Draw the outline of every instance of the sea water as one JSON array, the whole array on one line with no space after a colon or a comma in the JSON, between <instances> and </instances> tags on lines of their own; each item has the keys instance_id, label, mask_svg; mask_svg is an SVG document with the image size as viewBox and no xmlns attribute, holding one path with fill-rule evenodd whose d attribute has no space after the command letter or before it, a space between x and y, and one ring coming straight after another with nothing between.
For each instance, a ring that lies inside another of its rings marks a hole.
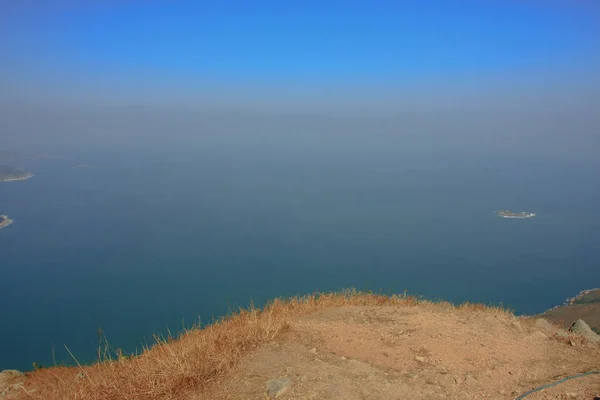
<instances>
[{"instance_id":1,"label":"sea water","mask_svg":"<svg viewBox=\"0 0 600 400\"><path fill-rule=\"evenodd\" d=\"M519 313L537 313L561 303L563 299L600 282L600 186L595 184L600 169L520 156L470 154L465 156L384 152L376 155L362 151L296 149L292 147L268 149L180 148L137 150L56 151L43 158L22 160L22 165L36 174L27 181L0 183L0 211L16 222L0 232L0 368L30 369L33 361L43 365L74 362L66 348L82 363L95 360L99 337L105 335L111 346L133 353L152 340L152 335L174 332L197 321L206 323L252 301L259 305L272 298L352 287L386 293L407 292L433 299L503 304ZM499 218L493 210L536 212L536 217L524 220ZM91 164L91 168L72 168L79 163Z\"/></svg>"}]
</instances>

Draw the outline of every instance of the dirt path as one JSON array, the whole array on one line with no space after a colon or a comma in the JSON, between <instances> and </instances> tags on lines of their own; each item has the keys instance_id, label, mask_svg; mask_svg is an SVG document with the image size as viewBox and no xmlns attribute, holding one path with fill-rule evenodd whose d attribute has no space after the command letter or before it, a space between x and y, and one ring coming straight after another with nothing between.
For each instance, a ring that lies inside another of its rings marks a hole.
<instances>
[{"instance_id":1,"label":"dirt path","mask_svg":"<svg viewBox=\"0 0 600 400\"><path fill-rule=\"evenodd\" d=\"M244 359L215 390L194 399L268 399L266 381L280 379L282 386L290 385L278 398L295 399L512 399L533 388L572 374L600 369L600 349L578 337L571 336L543 321L522 321L501 311L460 310L432 305L421 305L414 307L349 307L329 309L291 323L289 332L279 340L261 348ZM526 400L555 399L592 399L600 393L600 376L596 375L566 383L530 396Z\"/></svg>"}]
</instances>

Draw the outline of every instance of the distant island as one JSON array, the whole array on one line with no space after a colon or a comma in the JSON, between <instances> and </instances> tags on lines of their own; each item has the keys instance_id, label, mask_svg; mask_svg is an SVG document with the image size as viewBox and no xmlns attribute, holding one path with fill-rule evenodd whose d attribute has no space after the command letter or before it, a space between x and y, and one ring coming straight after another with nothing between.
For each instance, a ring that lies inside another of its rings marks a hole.
<instances>
[{"instance_id":1,"label":"distant island","mask_svg":"<svg viewBox=\"0 0 600 400\"><path fill-rule=\"evenodd\" d=\"M72 166L73 169L86 169L93 168L93 166L89 164L77 164Z\"/></svg>"},{"instance_id":2,"label":"distant island","mask_svg":"<svg viewBox=\"0 0 600 400\"><path fill-rule=\"evenodd\" d=\"M504 218L507 218L524 219L533 217L537 214L533 213L525 212L520 212L516 213L508 210L501 210L495 212L500 216Z\"/></svg>"},{"instance_id":3,"label":"distant island","mask_svg":"<svg viewBox=\"0 0 600 400\"><path fill-rule=\"evenodd\" d=\"M0 215L0 229L4 228L8 226L13 223L13 220L9 219L6 215Z\"/></svg>"},{"instance_id":4,"label":"distant island","mask_svg":"<svg viewBox=\"0 0 600 400\"><path fill-rule=\"evenodd\" d=\"M87 164L74 164L76 165L72 165L71 168L76 169L94 169L103 168L105 167L101 165Z\"/></svg>"},{"instance_id":5,"label":"distant island","mask_svg":"<svg viewBox=\"0 0 600 400\"><path fill-rule=\"evenodd\" d=\"M0 165L0 182L23 180L31 178L33 175L32 173L24 170L4 165Z\"/></svg>"}]
</instances>

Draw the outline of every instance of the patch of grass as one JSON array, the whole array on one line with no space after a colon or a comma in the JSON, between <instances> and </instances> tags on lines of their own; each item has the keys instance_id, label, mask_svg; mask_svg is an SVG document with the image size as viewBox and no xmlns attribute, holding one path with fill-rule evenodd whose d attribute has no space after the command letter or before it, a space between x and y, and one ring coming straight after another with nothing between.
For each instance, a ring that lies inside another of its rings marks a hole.
<instances>
[{"instance_id":1,"label":"patch of grass","mask_svg":"<svg viewBox=\"0 0 600 400\"><path fill-rule=\"evenodd\" d=\"M466 303L460 306L455 306L449 303L434 303L405 295L388 296L350 290L335 293L320 293L284 300L276 299L261 309L253 307L243 309L208 326L188 329L177 338L170 340L155 336L153 345L145 347L140 355L126 356L118 350L112 350L105 339L101 339L98 354L99 360L96 364L88 366L46 368L30 373L26 382L26 389L36 389L28 394L30 399L81 400L108 400L125 399L148 400L171 400L185 398L192 393L201 392L220 380L244 355L262 345L275 340L290 329L290 322L297 318L326 308L357 306L394 306L411 307L423 305L474 312L493 312L507 315L511 313L499 307L491 307Z\"/></svg>"}]
</instances>

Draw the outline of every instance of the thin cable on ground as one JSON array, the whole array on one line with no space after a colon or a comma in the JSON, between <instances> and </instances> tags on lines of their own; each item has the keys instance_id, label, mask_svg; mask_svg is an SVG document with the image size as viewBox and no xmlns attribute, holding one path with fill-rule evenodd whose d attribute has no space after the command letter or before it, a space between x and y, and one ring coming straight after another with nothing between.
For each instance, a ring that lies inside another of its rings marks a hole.
<instances>
[{"instance_id":1,"label":"thin cable on ground","mask_svg":"<svg viewBox=\"0 0 600 400\"><path fill-rule=\"evenodd\" d=\"M536 388L519 396L514 400L520 400L536 392L552 387L570 380L580 378L587 376L596 374L600 374L600 371L592 371L588 372L569 376L555 382L544 385Z\"/></svg>"}]
</instances>

